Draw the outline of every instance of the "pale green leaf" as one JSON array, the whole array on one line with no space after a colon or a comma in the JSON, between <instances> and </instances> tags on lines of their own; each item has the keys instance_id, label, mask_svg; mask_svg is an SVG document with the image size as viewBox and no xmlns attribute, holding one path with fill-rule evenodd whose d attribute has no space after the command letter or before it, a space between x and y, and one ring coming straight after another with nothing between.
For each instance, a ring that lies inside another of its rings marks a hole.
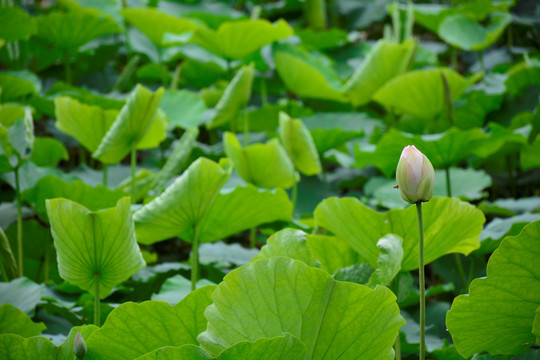
<instances>
[{"instance_id":1,"label":"pale green leaf","mask_svg":"<svg viewBox=\"0 0 540 360\"><path fill-rule=\"evenodd\" d=\"M92 211L95 211L115 206L118 200L127 195L122 190L111 190L101 184L94 187L90 186L79 180L72 182L67 182L53 175L49 175L39 179L37 183L31 188L24 191L22 195L23 199L33 205L33 209L42 220L48 221L46 205L46 200L54 198L64 198L75 202L87 208Z\"/></svg>"},{"instance_id":2,"label":"pale green leaf","mask_svg":"<svg viewBox=\"0 0 540 360\"><path fill-rule=\"evenodd\" d=\"M246 107L251 96L254 73L254 67L250 64L239 69L235 76L226 88L222 96L216 106L213 114L207 121L206 126L209 130L228 123L235 122L239 113L239 111ZM229 124L230 128L234 128L232 124Z\"/></svg>"},{"instance_id":3,"label":"pale green leaf","mask_svg":"<svg viewBox=\"0 0 540 360\"><path fill-rule=\"evenodd\" d=\"M136 360L208 360L212 359L205 350L199 347L194 345L189 344L178 347L165 346L147 353L135 359Z\"/></svg>"},{"instance_id":4,"label":"pale green leaf","mask_svg":"<svg viewBox=\"0 0 540 360\"><path fill-rule=\"evenodd\" d=\"M76 326L71 329L67 337L64 341L58 348L58 354L56 360L76 360L73 349L73 345L77 332L79 332L85 341L86 341L91 334L100 328L96 326L91 324L89 325Z\"/></svg>"},{"instance_id":5,"label":"pale green leaf","mask_svg":"<svg viewBox=\"0 0 540 360\"><path fill-rule=\"evenodd\" d=\"M394 355L392 348L399 328L403 323L394 295L385 287L378 287L374 290L361 285L333 280L331 276L323 270L310 267L299 261L278 257L255 261L228 274L212 295L213 303L205 310L205 315L208 320L208 328L198 338L202 345L214 355L231 346L241 342L282 335L286 331L301 340L306 346L308 357L315 360L325 358L370 359L393 359Z\"/></svg>"},{"instance_id":6,"label":"pale green leaf","mask_svg":"<svg viewBox=\"0 0 540 360\"><path fill-rule=\"evenodd\" d=\"M286 228L269 237L266 244L261 249L259 253L253 260L264 259L281 256L304 262L308 265L314 267L321 267L321 265L313 255L306 242L306 233L300 230L290 228Z\"/></svg>"},{"instance_id":7,"label":"pale green leaf","mask_svg":"<svg viewBox=\"0 0 540 360\"><path fill-rule=\"evenodd\" d=\"M16 334L25 337L39 336L46 327L43 323L34 323L23 311L11 304L4 304L0 306L0 334Z\"/></svg>"},{"instance_id":8,"label":"pale green leaf","mask_svg":"<svg viewBox=\"0 0 540 360\"><path fill-rule=\"evenodd\" d=\"M166 113L171 125L187 129L193 127L198 127L203 121L203 116L207 108L204 101L201 96L196 93L186 90L175 91L173 90L165 90L159 107Z\"/></svg>"},{"instance_id":9,"label":"pale green leaf","mask_svg":"<svg viewBox=\"0 0 540 360\"><path fill-rule=\"evenodd\" d=\"M255 228L263 224L278 221L289 222L292 218L292 203L284 190L279 188L271 190L260 189L250 184L244 186L237 186L232 190L223 188L200 221L197 228L199 243L210 242L225 239L229 236L251 228ZM189 242L193 237L193 227L189 228L178 235Z\"/></svg>"},{"instance_id":10,"label":"pale green leaf","mask_svg":"<svg viewBox=\"0 0 540 360\"><path fill-rule=\"evenodd\" d=\"M400 44L395 43L387 40L381 39L377 43L369 52L359 68L358 67L345 86L345 91L351 103L356 107L363 105L369 102L376 91L388 81L398 75L402 74L407 68L416 47L416 41L412 40L407 40Z\"/></svg>"},{"instance_id":11,"label":"pale green leaf","mask_svg":"<svg viewBox=\"0 0 540 360\"><path fill-rule=\"evenodd\" d=\"M53 12L37 18L37 36L53 44L55 47L68 50L74 50L94 39L106 35L120 33L120 29L116 23L111 17L93 9L81 9L76 11L66 12Z\"/></svg>"},{"instance_id":12,"label":"pale green leaf","mask_svg":"<svg viewBox=\"0 0 540 360\"><path fill-rule=\"evenodd\" d=\"M257 20L246 20L230 21L222 23L216 30L203 26L199 27L193 41L212 52L225 58L230 60L235 59L241 59L261 48L263 46L288 37L293 34L293 30L284 20L280 20L273 24L264 18Z\"/></svg>"},{"instance_id":13,"label":"pale green leaf","mask_svg":"<svg viewBox=\"0 0 540 360\"><path fill-rule=\"evenodd\" d=\"M310 132L301 120L292 118L284 112L280 112L279 119L280 123L278 132L282 143L290 158L297 169L303 174L309 176L319 174L322 170L322 168L317 150Z\"/></svg>"},{"instance_id":14,"label":"pale green leaf","mask_svg":"<svg viewBox=\"0 0 540 360\"><path fill-rule=\"evenodd\" d=\"M29 159L37 165L42 167L47 166L54 167L58 165L61 160L68 160L68 155L67 150L63 143L53 138L49 137L36 137L34 143L34 149Z\"/></svg>"},{"instance_id":15,"label":"pale green leaf","mask_svg":"<svg viewBox=\"0 0 540 360\"><path fill-rule=\"evenodd\" d=\"M155 145L158 139L144 140L147 133L151 132L152 121L154 121L156 112L164 90L160 87L155 93L138 84L133 91L112 125L108 130L98 147L93 154L94 157L107 164L113 164L118 162L128 154L132 148L140 143L146 144L150 142Z\"/></svg>"},{"instance_id":16,"label":"pale green leaf","mask_svg":"<svg viewBox=\"0 0 540 360\"><path fill-rule=\"evenodd\" d=\"M385 213L380 213L369 208L358 200L354 198L332 198L325 199L314 211L316 225L326 228L345 241L367 262L376 269L379 253L376 242L387 234L392 233L403 238L404 255L401 267L405 270L412 270L418 268L418 230L416 209L413 205L406 209L395 209ZM446 254L453 253L462 253L466 255L479 247L479 238L485 218L482 213L472 205L455 198L447 198L435 197L423 205L425 244L425 263L427 264Z\"/></svg>"},{"instance_id":17,"label":"pale green leaf","mask_svg":"<svg viewBox=\"0 0 540 360\"><path fill-rule=\"evenodd\" d=\"M99 282L99 298L105 298L117 284L125 280L145 266L142 256L136 242L135 233L130 207L130 199L126 197L119 200L115 208L93 212L83 206L71 201L62 198L47 200L46 205L57 255L60 276L67 281L95 295L95 285L96 277Z\"/></svg>"},{"instance_id":18,"label":"pale green leaf","mask_svg":"<svg viewBox=\"0 0 540 360\"><path fill-rule=\"evenodd\" d=\"M40 336L25 338L15 334L2 334L0 337L0 355L3 360L27 360L31 359L48 360L57 360L57 347L49 340Z\"/></svg>"},{"instance_id":19,"label":"pale green leaf","mask_svg":"<svg viewBox=\"0 0 540 360\"><path fill-rule=\"evenodd\" d=\"M25 108L21 106L13 104L2 104L0 107L0 123L5 127L9 127L13 125L15 121L25 116Z\"/></svg>"},{"instance_id":20,"label":"pale green leaf","mask_svg":"<svg viewBox=\"0 0 540 360\"><path fill-rule=\"evenodd\" d=\"M540 167L540 158L538 155L540 152L540 133L531 144L526 144L522 149L519 154L520 158L520 163L523 170L527 170Z\"/></svg>"},{"instance_id":21,"label":"pale green leaf","mask_svg":"<svg viewBox=\"0 0 540 360\"><path fill-rule=\"evenodd\" d=\"M323 269L333 275L339 269L347 267L357 263L359 259L358 255L350 245L344 240L335 236L319 235L309 234L306 238L308 247L316 258L321 264Z\"/></svg>"},{"instance_id":22,"label":"pale green leaf","mask_svg":"<svg viewBox=\"0 0 540 360\"><path fill-rule=\"evenodd\" d=\"M195 23L186 18L181 18L167 14L153 7L148 7L144 8L125 8L119 11L125 20L134 26L143 33L156 45L161 47L165 45L164 36L166 33L175 34L180 34L194 31L197 27Z\"/></svg>"},{"instance_id":23,"label":"pale green leaf","mask_svg":"<svg viewBox=\"0 0 540 360\"><path fill-rule=\"evenodd\" d=\"M87 340L88 354L85 360L131 360L154 350L167 346L179 346L187 344L198 345L197 335L206 329L207 321L203 314L205 308L213 302L210 297L216 287L210 285L194 291L177 304L173 306L161 301L147 301L139 304L128 302L121 305L113 310L102 327L94 332Z\"/></svg>"},{"instance_id":24,"label":"pale green leaf","mask_svg":"<svg viewBox=\"0 0 540 360\"><path fill-rule=\"evenodd\" d=\"M32 72L25 70L13 71L6 71L0 72L0 80L1 98L2 102L12 101L28 95L39 93L41 90L41 80Z\"/></svg>"},{"instance_id":25,"label":"pale green leaf","mask_svg":"<svg viewBox=\"0 0 540 360\"><path fill-rule=\"evenodd\" d=\"M33 18L27 14L24 10L16 7L2 7L2 11L0 11L0 24L3 24L0 28L0 38L8 42L19 40L27 40L36 32L36 26Z\"/></svg>"},{"instance_id":26,"label":"pale green leaf","mask_svg":"<svg viewBox=\"0 0 540 360\"><path fill-rule=\"evenodd\" d=\"M161 109L157 109L151 121L151 124L147 132L142 135L142 139L136 144L136 149L148 149L157 148L162 141L166 139L167 134L168 120L165 113Z\"/></svg>"},{"instance_id":27,"label":"pale green leaf","mask_svg":"<svg viewBox=\"0 0 540 360\"><path fill-rule=\"evenodd\" d=\"M476 353L486 351L491 354L503 354L508 355L521 353L527 349L526 345L532 345L536 339L532 332L537 309L540 304L540 268L537 261L540 256L540 220L526 226L519 235L505 238L498 249L494 251L488 262L487 269L487 277L474 280L470 286L468 295L460 295L455 299L447 316L447 326L458 352L466 358Z\"/></svg>"},{"instance_id":28,"label":"pale green leaf","mask_svg":"<svg viewBox=\"0 0 540 360\"><path fill-rule=\"evenodd\" d=\"M137 211L134 215L138 241L144 244L149 244L179 235L198 225L210 208L230 174L218 164L205 158L199 158L160 195ZM191 238L183 238L187 241L191 241Z\"/></svg>"},{"instance_id":29,"label":"pale green leaf","mask_svg":"<svg viewBox=\"0 0 540 360\"><path fill-rule=\"evenodd\" d=\"M180 301L190 294L191 290L191 280L179 275L174 275L176 276L169 277L163 284L159 290L159 292L152 295L151 300L163 301L168 303L172 306L176 305ZM216 285L210 281L206 279L202 279L197 281L196 285L196 289L198 289L208 285Z\"/></svg>"},{"instance_id":30,"label":"pale green leaf","mask_svg":"<svg viewBox=\"0 0 540 360\"><path fill-rule=\"evenodd\" d=\"M8 278L13 278L17 277L17 266L9 241L0 225L0 260L2 264L2 271L5 272Z\"/></svg>"},{"instance_id":31,"label":"pale green leaf","mask_svg":"<svg viewBox=\"0 0 540 360\"><path fill-rule=\"evenodd\" d=\"M453 101L458 99L466 88L470 85L467 80L458 73L450 69L444 68L435 68L437 69L418 70L412 71L398 76L389 81L374 94L373 99L381 104L389 110L391 109L395 112L414 116L423 119L431 120L441 114L445 110L443 74L448 84Z\"/></svg>"},{"instance_id":32,"label":"pale green leaf","mask_svg":"<svg viewBox=\"0 0 540 360\"><path fill-rule=\"evenodd\" d=\"M27 314L32 315L36 306L39 303L44 292L44 285L39 285L25 277L21 277L8 282L0 282L0 304L11 304L17 307Z\"/></svg>"},{"instance_id":33,"label":"pale green leaf","mask_svg":"<svg viewBox=\"0 0 540 360\"><path fill-rule=\"evenodd\" d=\"M343 91L343 85L339 77L332 68L323 62L318 58L310 54L304 50L290 45L280 45L274 47L274 60L277 72L289 90L297 94L302 97L319 99L332 100L340 102L345 102L347 101Z\"/></svg>"},{"instance_id":34,"label":"pale green leaf","mask_svg":"<svg viewBox=\"0 0 540 360\"><path fill-rule=\"evenodd\" d=\"M382 285L387 286L393 279L401 269L401 264L403 257L403 239L393 234L388 234L380 239L377 243L377 247L379 250L379 256L377 260L377 267L371 276L367 285L368 286L373 287L377 285Z\"/></svg>"},{"instance_id":35,"label":"pale green leaf","mask_svg":"<svg viewBox=\"0 0 540 360\"><path fill-rule=\"evenodd\" d=\"M224 140L225 152L234 165L236 171L245 181L253 184L259 187L268 188L280 187L289 188L293 186L296 181L294 166L282 145L281 145L277 139L273 139L264 144L254 144L243 148L234 134L227 131L224 135Z\"/></svg>"}]
</instances>

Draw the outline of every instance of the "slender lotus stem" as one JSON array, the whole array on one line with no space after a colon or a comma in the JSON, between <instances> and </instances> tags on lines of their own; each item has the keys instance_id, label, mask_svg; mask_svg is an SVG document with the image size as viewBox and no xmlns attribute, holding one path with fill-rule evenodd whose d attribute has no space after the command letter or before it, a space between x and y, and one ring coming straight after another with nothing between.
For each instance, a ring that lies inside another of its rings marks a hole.
<instances>
[{"instance_id":1,"label":"slender lotus stem","mask_svg":"<svg viewBox=\"0 0 540 360\"><path fill-rule=\"evenodd\" d=\"M450 172L450 168L448 167L445 168L446 178L446 183L447 195L448 197L452 197L451 185Z\"/></svg>"},{"instance_id":2,"label":"slender lotus stem","mask_svg":"<svg viewBox=\"0 0 540 360\"><path fill-rule=\"evenodd\" d=\"M198 278L199 263L198 252L198 226L196 223L193 228L194 232L192 246L192 259L191 282L191 289L192 291L196 289L196 285Z\"/></svg>"},{"instance_id":3,"label":"slender lotus stem","mask_svg":"<svg viewBox=\"0 0 540 360\"><path fill-rule=\"evenodd\" d=\"M135 204L135 195L136 189L135 191L136 181L136 147L135 143L132 144L131 153L131 202Z\"/></svg>"},{"instance_id":4,"label":"slender lotus stem","mask_svg":"<svg viewBox=\"0 0 540 360\"><path fill-rule=\"evenodd\" d=\"M395 359L397 360L401 360L401 348L400 335L398 330L398 334L395 343L394 347L395 353Z\"/></svg>"},{"instance_id":5,"label":"slender lotus stem","mask_svg":"<svg viewBox=\"0 0 540 360\"><path fill-rule=\"evenodd\" d=\"M306 8L305 9L305 13L308 25L314 29L323 29L327 27L326 18L326 5L325 0L307 0L305 3Z\"/></svg>"},{"instance_id":6,"label":"slender lotus stem","mask_svg":"<svg viewBox=\"0 0 540 360\"><path fill-rule=\"evenodd\" d=\"M102 168L103 174L103 185L106 186L108 185L108 166L107 164L103 164L103 170Z\"/></svg>"},{"instance_id":7,"label":"slender lotus stem","mask_svg":"<svg viewBox=\"0 0 540 360\"><path fill-rule=\"evenodd\" d=\"M423 227L422 206L422 202L420 201L416 203L418 221L419 229L419 280L420 302L420 347L419 360L425 360L425 311L425 285L424 262L424 232Z\"/></svg>"},{"instance_id":8,"label":"slender lotus stem","mask_svg":"<svg viewBox=\"0 0 540 360\"><path fill-rule=\"evenodd\" d=\"M251 228L250 233L250 248L255 248L256 246L256 228Z\"/></svg>"},{"instance_id":9,"label":"slender lotus stem","mask_svg":"<svg viewBox=\"0 0 540 360\"><path fill-rule=\"evenodd\" d=\"M22 215L22 204L20 187L19 170L18 165L14 171L15 175L16 191L17 213L17 234L18 256L18 272L19 278L23 276L23 238Z\"/></svg>"},{"instance_id":10,"label":"slender lotus stem","mask_svg":"<svg viewBox=\"0 0 540 360\"><path fill-rule=\"evenodd\" d=\"M299 183L295 182L291 191L291 199L293 207L293 217L296 207L298 192L298 184Z\"/></svg>"},{"instance_id":11,"label":"slender lotus stem","mask_svg":"<svg viewBox=\"0 0 540 360\"><path fill-rule=\"evenodd\" d=\"M2 281L5 282L9 282L9 280L4 266L3 262L0 262L0 270L2 273Z\"/></svg>"},{"instance_id":12,"label":"slender lotus stem","mask_svg":"<svg viewBox=\"0 0 540 360\"><path fill-rule=\"evenodd\" d=\"M67 84L70 85L72 84L72 76L71 65L69 59L69 57L66 50L64 53L63 59L65 71L65 79Z\"/></svg>"},{"instance_id":13,"label":"slender lotus stem","mask_svg":"<svg viewBox=\"0 0 540 360\"><path fill-rule=\"evenodd\" d=\"M249 120L247 110L245 106L244 107L243 119L244 141L244 147L247 147L249 144Z\"/></svg>"},{"instance_id":14,"label":"slender lotus stem","mask_svg":"<svg viewBox=\"0 0 540 360\"><path fill-rule=\"evenodd\" d=\"M96 271L94 274L94 287L95 291L94 298L94 325L99 326L97 327L101 326L101 322L100 293L100 273Z\"/></svg>"},{"instance_id":15,"label":"slender lotus stem","mask_svg":"<svg viewBox=\"0 0 540 360\"><path fill-rule=\"evenodd\" d=\"M480 65L482 72L486 73L485 72L485 65L483 55L483 51L481 50L479 51L478 52L478 57Z\"/></svg>"}]
</instances>

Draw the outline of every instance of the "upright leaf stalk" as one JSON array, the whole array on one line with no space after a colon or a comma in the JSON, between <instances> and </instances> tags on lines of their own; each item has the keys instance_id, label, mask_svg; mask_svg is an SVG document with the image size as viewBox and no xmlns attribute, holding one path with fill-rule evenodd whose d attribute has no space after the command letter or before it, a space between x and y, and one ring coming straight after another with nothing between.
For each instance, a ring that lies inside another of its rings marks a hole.
<instances>
[{"instance_id":1,"label":"upright leaf stalk","mask_svg":"<svg viewBox=\"0 0 540 360\"><path fill-rule=\"evenodd\" d=\"M191 289L192 291L196 289L196 284L198 280L199 265L198 246L198 226L196 223L193 228L194 232L192 246L192 259L191 282Z\"/></svg>"},{"instance_id":2,"label":"upright leaf stalk","mask_svg":"<svg viewBox=\"0 0 540 360\"><path fill-rule=\"evenodd\" d=\"M22 215L22 204L20 186L19 172L19 168L17 166L14 171L15 175L16 191L17 213L17 243L18 255L17 253L18 259L18 276L22 277L24 272L23 269L23 238Z\"/></svg>"},{"instance_id":3,"label":"upright leaf stalk","mask_svg":"<svg viewBox=\"0 0 540 360\"><path fill-rule=\"evenodd\" d=\"M417 201L416 205L418 221L419 235L419 281L420 303L420 318L419 322L420 328L420 349L419 360L425 360L425 351L426 347L425 342L425 315L426 311L425 306L425 282L424 259L424 230L423 226L422 205L422 201Z\"/></svg>"}]
</instances>

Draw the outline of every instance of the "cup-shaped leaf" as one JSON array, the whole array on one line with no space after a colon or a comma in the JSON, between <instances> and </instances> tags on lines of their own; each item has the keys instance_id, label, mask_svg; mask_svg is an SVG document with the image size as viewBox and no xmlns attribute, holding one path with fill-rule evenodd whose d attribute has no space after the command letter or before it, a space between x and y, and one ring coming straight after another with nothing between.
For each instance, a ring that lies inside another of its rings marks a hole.
<instances>
[{"instance_id":1,"label":"cup-shaped leaf","mask_svg":"<svg viewBox=\"0 0 540 360\"><path fill-rule=\"evenodd\" d=\"M505 238L498 249L494 251L487 264L487 277L474 280L471 284L468 295L460 295L454 301L446 319L448 329L451 334L458 352L466 358L476 353L486 351L491 354L517 354L524 351L537 340L540 334L538 327L538 309L540 305L540 268L537 263L540 256L540 220L526 226L519 235Z\"/></svg>"},{"instance_id":2,"label":"cup-shaped leaf","mask_svg":"<svg viewBox=\"0 0 540 360\"><path fill-rule=\"evenodd\" d=\"M303 174L308 176L315 175L321 172L322 168L317 150L311 134L301 120L292 118L284 112L280 112L279 118L280 124L279 129L279 133L281 141L290 158L297 169Z\"/></svg>"},{"instance_id":3,"label":"cup-shaped leaf","mask_svg":"<svg viewBox=\"0 0 540 360\"><path fill-rule=\"evenodd\" d=\"M120 29L113 18L98 11L93 9L83 8L68 12L52 12L46 15L37 18L37 25L38 29L37 36L51 43L57 48L74 50L92 40L105 35L119 33Z\"/></svg>"},{"instance_id":4,"label":"cup-shaped leaf","mask_svg":"<svg viewBox=\"0 0 540 360\"><path fill-rule=\"evenodd\" d=\"M150 130L158 108L164 89L160 87L155 93L138 84L129 97L126 103L118 115L115 121L105 135L97 149L93 154L94 157L107 164L113 164L118 162L129 153L132 148L144 140L145 136ZM152 142L153 139L145 140Z\"/></svg>"},{"instance_id":5,"label":"cup-shaped leaf","mask_svg":"<svg viewBox=\"0 0 540 360\"><path fill-rule=\"evenodd\" d=\"M228 178L229 172L223 168L219 164L205 158L199 158L171 185L167 188L165 192L137 211L134 216L138 241L145 244L149 244L182 234L198 224L211 207L219 192ZM192 241L190 237L183 240Z\"/></svg>"},{"instance_id":6,"label":"cup-shaped leaf","mask_svg":"<svg viewBox=\"0 0 540 360\"><path fill-rule=\"evenodd\" d=\"M19 40L27 40L36 32L36 25L34 19L27 13L23 10L17 7L4 7L0 13L0 22L3 26L0 30L0 38L8 42Z\"/></svg>"},{"instance_id":7,"label":"cup-shaped leaf","mask_svg":"<svg viewBox=\"0 0 540 360\"><path fill-rule=\"evenodd\" d=\"M318 205L314 213L316 224L329 230L347 242L360 256L374 268L377 268L379 253L377 246L378 241L387 234L392 233L399 236L403 239L403 259L401 267L405 270L412 270L418 268L418 233L416 212L414 206L406 209L395 209L383 214L371 209L355 198L337 198L333 197L325 200ZM474 206L455 198L448 198L434 197L424 205L425 251L425 260L426 264L448 253L462 253L466 255L480 246L479 237L485 219L481 211Z\"/></svg>"},{"instance_id":8,"label":"cup-shaped leaf","mask_svg":"<svg viewBox=\"0 0 540 360\"><path fill-rule=\"evenodd\" d=\"M349 98L351 103L356 107L368 103L378 89L391 79L405 71L410 62L416 47L416 41L412 40L407 40L400 44L382 39L372 48L360 66L351 77L345 86L345 91Z\"/></svg>"},{"instance_id":9,"label":"cup-shaped leaf","mask_svg":"<svg viewBox=\"0 0 540 360\"><path fill-rule=\"evenodd\" d=\"M296 182L296 178L294 166L282 145L275 138L264 144L255 144L242 148L239 141L233 133L225 132L224 139L225 152L234 165L237 172L244 180L259 187L268 188L280 187L285 188L290 188Z\"/></svg>"},{"instance_id":10,"label":"cup-shaped leaf","mask_svg":"<svg viewBox=\"0 0 540 360\"><path fill-rule=\"evenodd\" d=\"M274 46L274 59L277 71L284 82L288 89L302 97L330 100L341 102L347 102L343 92L343 85L340 78L330 66L317 57L302 49L289 45L280 45Z\"/></svg>"},{"instance_id":11,"label":"cup-shaped leaf","mask_svg":"<svg viewBox=\"0 0 540 360\"><path fill-rule=\"evenodd\" d=\"M120 13L124 18L128 22L133 25L143 33L157 46L161 47L165 45L164 40L164 36L166 33L175 34L180 34L194 31L197 27L195 23L186 18L181 18L170 15L152 7L148 7L146 8L127 8L120 10Z\"/></svg>"},{"instance_id":12,"label":"cup-shaped leaf","mask_svg":"<svg viewBox=\"0 0 540 360\"><path fill-rule=\"evenodd\" d=\"M273 337L289 333L301 340L306 346L308 357L312 359L337 358L393 359L392 347L399 328L404 323L392 292L384 287L378 287L374 290L358 284L336 281L324 270L313 268L299 261L278 257L256 261L246 265L228 274L212 295L213 304L206 309L205 315L208 320L208 328L198 338L202 346L215 356L223 350L242 341L255 341L261 338Z\"/></svg>"},{"instance_id":13,"label":"cup-shaped leaf","mask_svg":"<svg viewBox=\"0 0 540 360\"><path fill-rule=\"evenodd\" d=\"M213 114L206 124L207 129L212 129L225 124L235 121L239 112L242 108L246 107L251 96L254 73L254 69L253 65L250 65L240 68L233 79L228 85L216 106Z\"/></svg>"},{"instance_id":14,"label":"cup-shaped leaf","mask_svg":"<svg viewBox=\"0 0 540 360\"><path fill-rule=\"evenodd\" d=\"M288 37L293 34L293 30L286 21L280 20L273 24L267 20L263 19L257 20L243 20L224 22L216 30L203 26L199 27L193 41L212 52L227 59L241 59L261 48L263 46Z\"/></svg>"},{"instance_id":15,"label":"cup-shaped leaf","mask_svg":"<svg viewBox=\"0 0 540 360\"><path fill-rule=\"evenodd\" d=\"M99 292L100 298L104 298L111 292L112 288L128 278L144 267L145 263L136 242L134 224L131 216L130 199L126 197L119 200L115 208L93 212L82 206L72 201L60 198L47 200L46 205L57 255L60 276L67 281L94 295L96 276L99 280Z\"/></svg>"}]
</instances>

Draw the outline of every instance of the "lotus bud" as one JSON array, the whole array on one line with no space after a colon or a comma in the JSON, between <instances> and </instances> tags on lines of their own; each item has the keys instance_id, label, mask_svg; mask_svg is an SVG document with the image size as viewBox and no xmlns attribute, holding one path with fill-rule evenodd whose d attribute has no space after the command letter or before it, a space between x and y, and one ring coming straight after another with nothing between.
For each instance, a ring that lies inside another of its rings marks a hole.
<instances>
[{"instance_id":1,"label":"lotus bud","mask_svg":"<svg viewBox=\"0 0 540 360\"><path fill-rule=\"evenodd\" d=\"M84 359L87 353L87 346L84 339L78 330L73 344L73 351L77 359Z\"/></svg>"},{"instance_id":2,"label":"lotus bud","mask_svg":"<svg viewBox=\"0 0 540 360\"><path fill-rule=\"evenodd\" d=\"M414 146L409 145L404 148L397 166L396 177L397 183L401 193L402 198L409 203L413 203L429 201L433 194L434 176L434 169L428 158Z\"/></svg>"}]
</instances>

